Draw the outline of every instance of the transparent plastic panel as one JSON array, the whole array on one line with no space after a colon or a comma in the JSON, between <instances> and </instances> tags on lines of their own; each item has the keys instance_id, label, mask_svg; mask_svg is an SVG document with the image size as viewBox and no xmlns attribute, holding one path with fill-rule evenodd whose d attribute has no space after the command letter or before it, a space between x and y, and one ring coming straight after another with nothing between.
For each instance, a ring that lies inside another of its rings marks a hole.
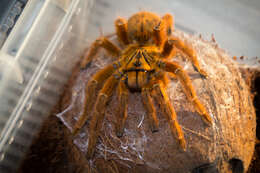
<instances>
[{"instance_id":1,"label":"transparent plastic panel","mask_svg":"<svg viewBox=\"0 0 260 173\"><path fill-rule=\"evenodd\" d=\"M1 134L0 139L0 169L9 172L14 172L30 144L33 137L37 132L40 125L44 118L48 116L50 111L56 103L69 76L73 67L80 57L86 45L86 35L87 19L92 0L67 0L65 1L53 0L40 1L29 1L23 13L2 49L1 54L9 57L9 61L15 65L2 71L0 83L0 115L0 130ZM14 75L18 75L22 76L22 82L17 81Z\"/></svg>"}]
</instances>

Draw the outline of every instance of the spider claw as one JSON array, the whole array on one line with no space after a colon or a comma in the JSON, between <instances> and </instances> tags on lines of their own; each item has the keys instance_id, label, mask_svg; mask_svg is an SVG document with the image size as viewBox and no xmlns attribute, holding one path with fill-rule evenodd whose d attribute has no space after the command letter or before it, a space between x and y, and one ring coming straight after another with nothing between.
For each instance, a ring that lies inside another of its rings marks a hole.
<instances>
[{"instance_id":1,"label":"spider claw","mask_svg":"<svg viewBox=\"0 0 260 173\"><path fill-rule=\"evenodd\" d=\"M212 126L213 123L211 119L210 120L206 119L208 120L204 120L204 121L208 126Z\"/></svg>"},{"instance_id":2,"label":"spider claw","mask_svg":"<svg viewBox=\"0 0 260 173\"><path fill-rule=\"evenodd\" d=\"M210 117L208 113L204 114L203 115L203 120L205 123L206 124L209 126L212 126L213 122L211 117Z\"/></svg>"},{"instance_id":3,"label":"spider claw","mask_svg":"<svg viewBox=\"0 0 260 173\"><path fill-rule=\"evenodd\" d=\"M186 141L182 138L183 139L179 139L179 143L183 151L186 151Z\"/></svg>"},{"instance_id":4,"label":"spider claw","mask_svg":"<svg viewBox=\"0 0 260 173\"><path fill-rule=\"evenodd\" d=\"M159 131L158 129L152 129L152 133L155 133Z\"/></svg>"},{"instance_id":5,"label":"spider claw","mask_svg":"<svg viewBox=\"0 0 260 173\"><path fill-rule=\"evenodd\" d=\"M193 65L193 68L196 69L194 70L200 74L201 78L205 79L209 78L208 77L207 73L203 70L202 69L198 69L197 67Z\"/></svg>"},{"instance_id":6,"label":"spider claw","mask_svg":"<svg viewBox=\"0 0 260 173\"><path fill-rule=\"evenodd\" d=\"M202 70L199 71L201 78L206 79L208 78L208 76L206 72Z\"/></svg>"},{"instance_id":7,"label":"spider claw","mask_svg":"<svg viewBox=\"0 0 260 173\"><path fill-rule=\"evenodd\" d=\"M155 133L159 131L160 130L156 127L152 127L151 130L152 133Z\"/></svg>"},{"instance_id":8,"label":"spider claw","mask_svg":"<svg viewBox=\"0 0 260 173\"><path fill-rule=\"evenodd\" d=\"M81 64L81 66L80 70L85 70L91 66L92 61L89 61L91 62L87 62L86 64Z\"/></svg>"},{"instance_id":9,"label":"spider claw","mask_svg":"<svg viewBox=\"0 0 260 173\"><path fill-rule=\"evenodd\" d=\"M116 135L119 139L120 138L123 136L124 130L122 127L117 127L116 130Z\"/></svg>"},{"instance_id":10,"label":"spider claw","mask_svg":"<svg viewBox=\"0 0 260 173\"><path fill-rule=\"evenodd\" d=\"M123 131L119 130L121 131L117 131L116 134L118 138L121 138L123 135Z\"/></svg>"}]
</instances>

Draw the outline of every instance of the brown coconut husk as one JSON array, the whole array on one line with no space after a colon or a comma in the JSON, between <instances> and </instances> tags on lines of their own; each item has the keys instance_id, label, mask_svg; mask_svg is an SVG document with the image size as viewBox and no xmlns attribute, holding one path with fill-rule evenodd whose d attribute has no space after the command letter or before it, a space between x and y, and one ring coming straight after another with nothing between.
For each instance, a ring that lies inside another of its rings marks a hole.
<instances>
[{"instance_id":1,"label":"brown coconut husk","mask_svg":"<svg viewBox=\"0 0 260 173\"><path fill-rule=\"evenodd\" d=\"M69 129L75 124L77 118L82 110L82 102L84 98L84 89L88 80L95 72L113 61L101 50L96 59L89 68L80 71L78 65L75 70L55 111L45 123L37 139L32 146L26 160L21 168L21 172L33 170L34 166L27 163L42 163L37 165L45 165L41 171L54 172L174 172L201 172L206 171L217 172L247 171L253 155L255 143L256 121L255 110L253 104L253 96L250 92L251 80L245 80L244 75L240 70L238 65L224 50L219 48L215 42L209 42L197 37L191 36L178 31L174 34L193 46L197 53L201 66L209 75L208 79L203 79L193 69L191 63L180 57L175 58L186 70L190 76L194 87L200 100L205 106L214 120L213 127L205 125L183 92L180 82L173 80L169 83L167 92L176 111L179 123L182 126L187 144L187 152L182 151L175 139L172 135L167 121L157 104L159 124L159 132L152 133L149 127L147 116L141 100L140 93L131 93L129 98L128 118L126 122L124 137L116 138L115 127L115 111L118 104L116 92L107 107L105 118L94 156L90 161L85 158L88 138L88 122L77 137L72 137ZM56 116L60 117L62 122Z\"/></svg>"}]
</instances>

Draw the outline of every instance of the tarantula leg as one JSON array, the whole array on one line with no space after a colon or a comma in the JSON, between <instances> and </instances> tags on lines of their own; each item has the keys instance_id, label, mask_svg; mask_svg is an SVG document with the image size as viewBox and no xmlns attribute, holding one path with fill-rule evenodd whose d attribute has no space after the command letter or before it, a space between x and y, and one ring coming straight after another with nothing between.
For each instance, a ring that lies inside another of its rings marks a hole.
<instances>
[{"instance_id":1,"label":"tarantula leg","mask_svg":"<svg viewBox=\"0 0 260 173\"><path fill-rule=\"evenodd\" d=\"M157 46L161 48L161 47L163 44L166 38L165 25L164 27L163 21L160 21L160 22L157 26L153 28L153 38Z\"/></svg>"},{"instance_id":2,"label":"tarantula leg","mask_svg":"<svg viewBox=\"0 0 260 173\"><path fill-rule=\"evenodd\" d=\"M173 40L171 41L174 42L174 46L175 46L179 49L183 51L187 56L188 54L188 56L192 62L193 66L197 72L199 72L202 77L207 78L208 75L207 74L203 69L201 69L199 64L197 56L195 51L191 46L190 44L185 43L181 40L179 38L175 37L172 36L169 40Z\"/></svg>"},{"instance_id":3,"label":"tarantula leg","mask_svg":"<svg viewBox=\"0 0 260 173\"><path fill-rule=\"evenodd\" d=\"M116 79L113 75L109 77L109 78L105 83L98 95L97 101L96 101L94 109L93 116L90 122L89 140L88 145L87 153L87 157L90 158L93 156L95 150L96 142L97 144L97 139L99 135L100 130L102 127L102 123L104 118L106 105L108 101L112 95L114 89L118 83L118 79Z\"/></svg>"},{"instance_id":4,"label":"tarantula leg","mask_svg":"<svg viewBox=\"0 0 260 173\"><path fill-rule=\"evenodd\" d=\"M115 24L116 29L116 33L120 42L121 42L125 45L129 44L129 42L127 34L127 20L123 18L119 17L120 18L116 19Z\"/></svg>"},{"instance_id":5,"label":"tarantula leg","mask_svg":"<svg viewBox=\"0 0 260 173\"><path fill-rule=\"evenodd\" d=\"M84 68L89 65L94 58L95 56L98 52L101 47L105 49L110 55L117 57L121 54L121 52L120 48L113 43L105 37L100 37L94 41L90 47L90 48L86 53L86 54L81 62L81 68Z\"/></svg>"},{"instance_id":6,"label":"tarantula leg","mask_svg":"<svg viewBox=\"0 0 260 173\"><path fill-rule=\"evenodd\" d=\"M173 17L169 14L167 14L163 16L160 22L153 30L153 37L155 42L157 46L161 48L168 36L170 36L172 32L173 28Z\"/></svg>"},{"instance_id":7,"label":"tarantula leg","mask_svg":"<svg viewBox=\"0 0 260 173\"><path fill-rule=\"evenodd\" d=\"M170 80L166 73L164 71L161 78L160 78L164 85L165 86L167 86L169 84ZM173 74L169 73L168 75L173 79L176 79L176 76Z\"/></svg>"},{"instance_id":8,"label":"tarantula leg","mask_svg":"<svg viewBox=\"0 0 260 173\"><path fill-rule=\"evenodd\" d=\"M167 36L170 36L174 30L173 25L174 27L174 23L173 16L170 14L169 13L165 14L162 18L162 19L164 22L166 26L166 30Z\"/></svg>"},{"instance_id":9,"label":"tarantula leg","mask_svg":"<svg viewBox=\"0 0 260 173\"><path fill-rule=\"evenodd\" d=\"M122 137L123 135L124 128L126 119L127 119L127 115L128 99L128 90L123 80L121 80L119 84L118 90L119 96L119 105L117 115L116 133L116 134L118 137Z\"/></svg>"},{"instance_id":10,"label":"tarantula leg","mask_svg":"<svg viewBox=\"0 0 260 173\"><path fill-rule=\"evenodd\" d=\"M212 124L212 119L208 113L206 109L201 103L199 99L197 97L195 90L189 77L182 67L175 62L169 62L163 61L164 66L163 69L167 72L174 73L180 81L184 89L184 91L189 100L192 102L195 108L206 124L210 125Z\"/></svg>"},{"instance_id":11,"label":"tarantula leg","mask_svg":"<svg viewBox=\"0 0 260 173\"><path fill-rule=\"evenodd\" d=\"M186 148L186 143L182 129L177 120L176 112L175 111L171 104L171 103L163 85L161 81L158 82L158 83L153 86L154 92L155 92L154 96L157 100L159 104L166 116L170 126L171 130L173 134L177 139L180 145L185 152Z\"/></svg>"},{"instance_id":12,"label":"tarantula leg","mask_svg":"<svg viewBox=\"0 0 260 173\"><path fill-rule=\"evenodd\" d=\"M95 102L95 99L98 86L102 85L105 80L110 76L111 76L114 71L114 67L112 65L108 65L103 69L96 73L89 81L85 89L85 95L84 102L83 106L84 106L82 114L79 116L79 120L76 123L73 131L73 135L76 135L78 132L83 126L89 117L89 115Z\"/></svg>"},{"instance_id":13,"label":"tarantula leg","mask_svg":"<svg viewBox=\"0 0 260 173\"><path fill-rule=\"evenodd\" d=\"M174 41L172 39L168 39L168 40L164 42L163 48L161 53L163 58L166 58L171 57L172 53L173 55L174 49Z\"/></svg>"},{"instance_id":14,"label":"tarantula leg","mask_svg":"<svg viewBox=\"0 0 260 173\"><path fill-rule=\"evenodd\" d=\"M147 112L149 118L150 126L152 132L157 132L158 130L159 124L158 119L156 115L156 113L152 99L150 93L150 88L143 88L141 93L142 97L142 100L145 108Z\"/></svg>"}]
</instances>

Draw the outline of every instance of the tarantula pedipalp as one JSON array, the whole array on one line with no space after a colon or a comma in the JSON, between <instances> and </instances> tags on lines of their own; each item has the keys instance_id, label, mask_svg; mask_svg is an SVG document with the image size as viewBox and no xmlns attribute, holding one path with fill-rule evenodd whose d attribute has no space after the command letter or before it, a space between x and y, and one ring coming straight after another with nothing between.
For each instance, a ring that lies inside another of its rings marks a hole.
<instances>
[{"instance_id":1,"label":"tarantula pedipalp","mask_svg":"<svg viewBox=\"0 0 260 173\"><path fill-rule=\"evenodd\" d=\"M118 18L115 22L116 34L119 41L124 47L123 51L105 37L100 37L91 45L90 49L81 64L81 68L85 68L92 60L98 52L101 47L105 49L109 54L114 56L117 60L99 71L88 81L85 91L84 110L76 124L73 133L76 134L90 117L90 113L94 113L90 122L90 127L87 157L92 157L94 153L97 140L105 113L105 107L115 88L118 88L119 109L116 113L117 118L116 131L118 137L123 136L124 126L127 116L128 95L132 92L141 92L142 100L148 116L152 132L158 131L158 121L155 108L153 104L153 99L157 100L168 120L172 132L184 150L186 149L186 144L182 130L178 123L175 111L171 104L165 89L167 86L167 78L166 73L170 73L181 82L185 93L194 106L196 110L205 122L211 126L212 120L205 108L198 99L194 89L192 83L184 69L176 62L168 62L167 59L174 56L174 47L176 47L186 54L191 60L196 71L200 73L202 77L207 77L206 72L201 69L198 62L195 51L188 45L179 39L171 35L173 28L173 18L169 13L160 18L154 13L142 11L137 13L130 17L127 22L124 18ZM95 101L96 93L99 94Z\"/></svg>"}]
</instances>

